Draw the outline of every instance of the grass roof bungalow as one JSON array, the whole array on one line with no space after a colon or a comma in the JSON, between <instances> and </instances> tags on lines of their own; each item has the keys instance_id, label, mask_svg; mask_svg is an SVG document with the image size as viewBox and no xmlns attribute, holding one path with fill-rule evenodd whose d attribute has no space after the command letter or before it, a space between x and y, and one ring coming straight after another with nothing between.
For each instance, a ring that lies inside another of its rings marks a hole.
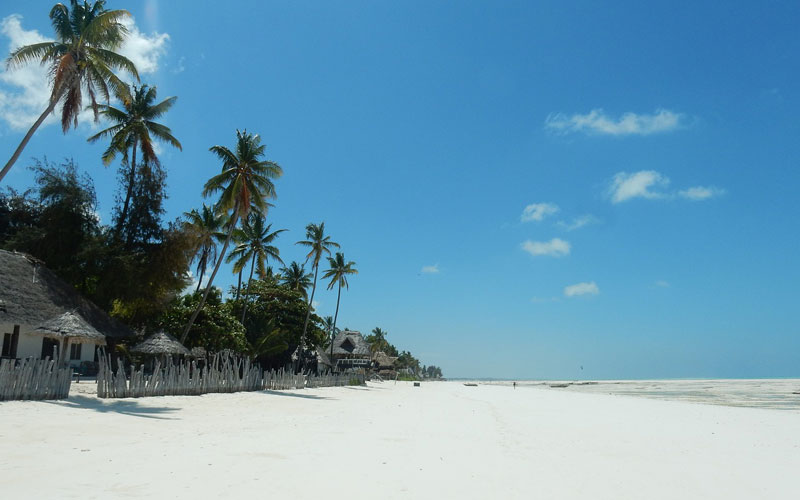
<instances>
[{"instance_id":1,"label":"grass roof bungalow","mask_svg":"<svg viewBox=\"0 0 800 500\"><path fill-rule=\"evenodd\" d=\"M127 327L112 318L45 267L43 262L26 254L0 250L0 333L1 357L9 359L36 358L52 356L54 347L58 346L66 356L66 360L75 367L86 361L95 361L96 346L116 343L118 339L130 336L134 333Z\"/></svg>"},{"instance_id":2,"label":"grass roof bungalow","mask_svg":"<svg viewBox=\"0 0 800 500\"><path fill-rule=\"evenodd\" d=\"M350 369L369 368L371 361L371 353L369 345L365 340L360 332L356 331L343 330L338 333L333 340L332 349L332 357L331 361L334 365L337 371L342 371Z\"/></svg>"}]
</instances>

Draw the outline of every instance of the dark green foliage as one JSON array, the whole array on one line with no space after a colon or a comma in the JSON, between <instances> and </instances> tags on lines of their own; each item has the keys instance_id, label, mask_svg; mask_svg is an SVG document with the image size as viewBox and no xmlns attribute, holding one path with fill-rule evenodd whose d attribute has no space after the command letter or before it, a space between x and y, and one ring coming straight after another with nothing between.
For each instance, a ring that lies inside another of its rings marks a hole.
<instances>
[{"instance_id":1,"label":"dark green foliage","mask_svg":"<svg viewBox=\"0 0 800 500\"><path fill-rule=\"evenodd\" d=\"M257 359L266 367L281 367L289 362L291 354L299 344L307 309L307 305L301 293L280 285L274 279L252 280L247 316L244 322L248 340L253 346L274 347L269 353L260 355ZM324 346L326 339L326 333L323 329L321 319L313 313L310 318L305 343L306 348ZM269 337L269 342L263 344L265 336ZM236 305L237 309L242 307L240 300ZM277 348L284 345L283 349Z\"/></svg>"},{"instance_id":2,"label":"dark green foliage","mask_svg":"<svg viewBox=\"0 0 800 500\"><path fill-rule=\"evenodd\" d=\"M159 314L171 299L186 286L190 238L180 225L172 224L165 228L152 225L160 218L160 200L152 201L145 200L149 193L143 193L136 211L141 214L142 228L130 246L114 238L108 228L100 225L95 213L96 205L94 186L89 176L78 174L77 166L70 159L57 166L46 160L37 161L32 168L36 174L36 188L21 194L10 190L0 196L0 248L28 253L44 261L49 268L102 308L133 326L139 325ZM163 177L156 182L163 186ZM150 209L156 213L147 214Z\"/></svg>"},{"instance_id":3,"label":"dark green foliage","mask_svg":"<svg viewBox=\"0 0 800 500\"><path fill-rule=\"evenodd\" d=\"M223 303L220 289L212 287L209 293L204 307L197 316L186 338L184 345L189 348L202 347L208 351L215 352L225 349L229 349L242 353L249 353L251 349L245 336L245 329L236 318L231 302ZM202 291L174 299L162 316L153 323L152 328L161 328L168 333L177 336L181 334L185 325L202 298Z\"/></svg>"}]
</instances>

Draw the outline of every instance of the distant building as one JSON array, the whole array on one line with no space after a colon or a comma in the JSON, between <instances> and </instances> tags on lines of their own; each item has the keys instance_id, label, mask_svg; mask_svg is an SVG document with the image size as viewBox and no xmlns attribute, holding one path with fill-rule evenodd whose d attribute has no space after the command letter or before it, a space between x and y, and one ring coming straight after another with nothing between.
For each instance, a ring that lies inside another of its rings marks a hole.
<instances>
[{"instance_id":1,"label":"distant building","mask_svg":"<svg viewBox=\"0 0 800 500\"><path fill-rule=\"evenodd\" d=\"M103 343L114 344L116 340L134 334L130 329L112 318L45 267L43 262L26 254L0 250L0 344L2 348L0 354L3 358L18 359L31 357L40 358L53 355L53 346L63 347L69 363L76 366L85 361L94 361L96 346ZM37 327L60 316L72 310L98 331L105 335L105 339L67 340L66 346L61 346L57 340L32 333Z\"/></svg>"},{"instance_id":2,"label":"distant building","mask_svg":"<svg viewBox=\"0 0 800 500\"><path fill-rule=\"evenodd\" d=\"M338 371L361 368L365 369L370 367L371 361L371 354L369 346L360 332L345 330L339 332L335 337L333 341L333 354L331 362Z\"/></svg>"},{"instance_id":3,"label":"distant building","mask_svg":"<svg viewBox=\"0 0 800 500\"><path fill-rule=\"evenodd\" d=\"M387 378L394 378L397 374L395 368L395 364L398 358L396 357L388 356L384 351L377 351L372 358L374 370L382 377Z\"/></svg>"}]
</instances>

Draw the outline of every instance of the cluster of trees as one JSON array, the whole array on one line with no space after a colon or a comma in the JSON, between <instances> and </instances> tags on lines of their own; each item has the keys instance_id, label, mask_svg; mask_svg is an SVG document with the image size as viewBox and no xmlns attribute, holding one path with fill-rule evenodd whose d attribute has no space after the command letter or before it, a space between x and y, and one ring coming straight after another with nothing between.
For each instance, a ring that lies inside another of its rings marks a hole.
<instances>
[{"instance_id":1,"label":"cluster of trees","mask_svg":"<svg viewBox=\"0 0 800 500\"><path fill-rule=\"evenodd\" d=\"M388 331L376 326L364 340L370 345L371 352L376 352L381 351L392 357L398 357L394 367L398 370L408 369L414 377L429 378L442 378L442 369L434 365L428 366L421 365L420 361L408 351L400 351L392 344L387 339Z\"/></svg>"},{"instance_id":2,"label":"cluster of trees","mask_svg":"<svg viewBox=\"0 0 800 500\"><path fill-rule=\"evenodd\" d=\"M276 193L273 181L282 175L282 167L266 158L260 135L237 129L234 147L215 145L209 149L220 163L219 173L208 179L201 194L212 202L185 213L181 219L163 221L167 171L156 154L155 140L182 149L170 128L158 122L177 102L174 96L158 102L156 87L140 82L134 63L116 52L129 32L123 21L131 15L125 10L106 10L104 0L92 3L70 0L70 5L56 4L49 13L56 39L13 49L6 63L11 68L38 61L49 68L51 92L47 105L0 173L1 182L45 118L59 107L63 132L75 127L86 95L96 122L102 116L110 126L88 138L89 143L105 143L100 159L106 167L119 160L119 184L111 224L99 221L95 188L89 175L79 173L77 165L69 159L57 164L44 159L34 161L35 187L22 192L8 188L0 194L0 248L26 252L46 262L47 266L106 311L145 333L159 328L176 335L187 347L203 347L210 350L231 349L249 354L269 366L283 366L296 348L324 346L336 330L342 288L349 289L348 278L358 273L355 262L348 261L325 230L324 222L306 226L306 239L296 242L308 250L304 263L284 264L275 241L286 229L274 229L266 219ZM317 288L320 269L328 260L322 276L329 289L337 288L337 308L332 320L324 322L314 313L312 305ZM238 281L227 299L213 284L223 263L230 263ZM399 354L403 364L418 373L420 363L408 353ZM181 295L191 282L189 270L195 265L199 280L192 293ZM127 84L116 72L128 73L136 82ZM210 268L206 286L200 287ZM269 263L281 264L277 272Z\"/></svg>"}]
</instances>

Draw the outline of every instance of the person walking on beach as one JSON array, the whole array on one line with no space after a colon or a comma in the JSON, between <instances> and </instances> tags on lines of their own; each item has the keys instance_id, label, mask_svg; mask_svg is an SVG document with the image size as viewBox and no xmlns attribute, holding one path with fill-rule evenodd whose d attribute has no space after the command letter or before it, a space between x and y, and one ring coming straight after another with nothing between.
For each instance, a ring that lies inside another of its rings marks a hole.
<instances>
[{"instance_id":1,"label":"person walking on beach","mask_svg":"<svg viewBox=\"0 0 800 500\"><path fill-rule=\"evenodd\" d=\"M515 390L516 386L516 381L514 381L513 383L513 387Z\"/></svg>"}]
</instances>

